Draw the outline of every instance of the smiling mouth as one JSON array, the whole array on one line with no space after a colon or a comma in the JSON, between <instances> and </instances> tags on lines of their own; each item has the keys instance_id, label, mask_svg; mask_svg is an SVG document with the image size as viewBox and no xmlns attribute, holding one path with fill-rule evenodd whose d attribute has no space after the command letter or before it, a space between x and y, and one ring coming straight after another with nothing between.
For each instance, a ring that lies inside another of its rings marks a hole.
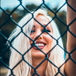
<instances>
[{"instance_id":1,"label":"smiling mouth","mask_svg":"<svg viewBox=\"0 0 76 76\"><path fill-rule=\"evenodd\" d=\"M46 46L46 44L42 42L36 42L36 44L35 44L37 47L34 46L33 49L35 49L35 50L39 50L38 48L43 49ZM39 47L37 48L37 47Z\"/></svg>"}]
</instances>

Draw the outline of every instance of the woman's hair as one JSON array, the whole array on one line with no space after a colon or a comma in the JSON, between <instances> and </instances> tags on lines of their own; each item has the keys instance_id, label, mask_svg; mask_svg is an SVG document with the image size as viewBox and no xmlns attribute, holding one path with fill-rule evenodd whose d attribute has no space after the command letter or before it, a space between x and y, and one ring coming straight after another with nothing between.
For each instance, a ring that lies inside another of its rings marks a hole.
<instances>
[{"instance_id":1,"label":"woman's hair","mask_svg":"<svg viewBox=\"0 0 76 76\"><path fill-rule=\"evenodd\" d=\"M32 65L32 61L31 50L30 52L31 48L27 53L27 50L31 47L30 45L29 38L26 36L29 36L32 28L33 27L33 23L34 19L37 15L42 15L48 18L49 20L50 22L51 20L51 24L53 31L53 36L55 39L54 39L53 38L52 47L50 46L53 50L51 51L49 59L52 63L49 62L49 60L46 68L45 76L53 76L58 72L58 68L57 67L60 67L64 61L64 52L60 47L60 45L63 49L63 43L61 38L59 39L58 38L60 37L60 33L59 32L56 24L52 18L48 16L46 11L42 9L39 9L32 14L34 15L30 14L30 13L25 16L20 20L18 24L19 26L16 27L8 39L11 41L12 41L12 45L10 49L11 49L11 54L9 64L10 68L13 69L13 73L17 76L31 76L31 68L23 59L22 61L23 57L22 56L25 52L26 54L24 55L24 59L31 65ZM64 69L64 65L60 68L62 73L63 73ZM58 39L58 45L56 40L55 40L56 39ZM8 76L10 73L10 71L8 71ZM53 64L54 64L57 66L56 68ZM19 63L17 66L16 64L19 62ZM9 42L8 45L10 45ZM58 76L60 76L59 73ZM19 54L21 53L22 55ZM33 19L32 17L33 15Z\"/></svg>"}]
</instances>

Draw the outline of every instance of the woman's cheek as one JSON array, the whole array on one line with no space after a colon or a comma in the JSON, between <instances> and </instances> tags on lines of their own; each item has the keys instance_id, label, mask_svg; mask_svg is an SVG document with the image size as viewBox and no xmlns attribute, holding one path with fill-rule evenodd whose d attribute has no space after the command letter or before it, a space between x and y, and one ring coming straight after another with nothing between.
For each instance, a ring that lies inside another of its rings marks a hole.
<instances>
[{"instance_id":1,"label":"woman's cheek","mask_svg":"<svg viewBox=\"0 0 76 76\"><path fill-rule=\"evenodd\" d=\"M52 36L51 38L52 35L52 33L50 37L50 35L46 35L45 37L48 42L52 42L53 40Z\"/></svg>"}]
</instances>

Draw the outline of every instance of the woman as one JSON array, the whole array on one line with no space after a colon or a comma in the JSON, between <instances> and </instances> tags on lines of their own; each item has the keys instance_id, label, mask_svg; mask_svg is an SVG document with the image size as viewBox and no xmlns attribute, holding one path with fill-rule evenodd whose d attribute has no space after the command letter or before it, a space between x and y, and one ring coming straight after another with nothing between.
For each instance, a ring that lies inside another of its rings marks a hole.
<instances>
[{"instance_id":1,"label":"woman","mask_svg":"<svg viewBox=\"0 0 76 76\"><path fill-rule=\"evenodd\" d=\"M34 15L33 19L31 14L26 15L19 23L19 25L20 27L16 27L16 28L13 32L9 38L9 40L10 40L14 39L13 40L11 51L10 64L10 68L13 68L13 74L15 74L17 76L32 76L30 75L37 76L37 75L44 76L53 76L57 74L58 76L62 76L63 74L67 76L76 76L75 69L76 71L76 65L70 60L67 61L65 65L61 65L64 63L64 51L57 45L60 45L63 49L63 44L62 39L59 39L57 44L56 38L57 40L60 36L58 29L54 21L52 21L51 20L51 19L44 10L38 9L40 10L37 10L34 14ZM76 39L69 33L68 32L67 47L68 52L69 52L74 48L76 47L76 41L75 43ZM68 7L67 18L67 23L69 24L71 21L76 15L75 15L71 17L72 12L73 13L75 14L75 12ZM75 23L73 23L70 27L71 31L75 34L76 34L75 31ZM76 7L75 2L74 1L74 4L72 0L69 0L69 3L72 5L75 5L75 6L74 6L76 10ZM74 51L73 55L72 53L72 59L73 57L76 61L76 55L75 57L76 51ZM60 73L58 73L58 66L60 69ZM30 20L27 24L27 22L30 18ZM15 37L16 35L16 38L13 39L13 37ZM67 57L66 59L68 58L68 54L67 53ZM8 73L9 76L10 72L10 70ZM47 32L47 33L44 31L45 29ZM16 64L19 62L19 63L17 66ZM23 28L21 30L20 26L21 27ZM29 64L25 63L28 62ZM32 65L33 67L29 66ZM52 22L50 23L49 23L50 21ZM43 62L42 63L42 64L39 63ZM14 50L17 49L16 51ZM18 49L18 53L17 51ZM53 65L52 63L53 61ZM35 69L36 67L36 71ZM24 56L21 56L22 55Z\"/></svg>"}]
</instances>

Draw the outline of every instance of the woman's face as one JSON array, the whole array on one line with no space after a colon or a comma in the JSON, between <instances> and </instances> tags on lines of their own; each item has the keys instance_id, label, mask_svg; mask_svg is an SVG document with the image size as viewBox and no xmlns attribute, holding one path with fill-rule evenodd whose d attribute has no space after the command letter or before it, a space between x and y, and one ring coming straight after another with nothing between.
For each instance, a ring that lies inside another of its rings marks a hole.
<instances>
[{"instance_id":1,"label":"woman's face","mask_svg":"<svg viewBox=\"0 0 76 76\"><path fill-rule=\"evenodd\" d=\"M30 36L34 40L37 36L39 36L38 39L35 41L36 43L35 45L38 46L42 51L46 53L49 52L50 49L51 49L51 45L52 45L53 38L49 36L45 31L43 34L41 34L44 29L39 23L37 23L36 21L34 21L33 26ZM45 57L45 55L39 50L36 47L32 47L31 52L32 53L32 57ZM41 24L45 26L50 21L45 16L42 15L39 15L36 17L36 20L38 20ZM48 32L50 35L53 35L53 31L51 26L51 24L48 24L48 26L46 28ZM32 41L30 41L31 46L33 42ZM41 34L41 35L40 34ZM40 35L40 36L39 36Z\"/></svg>"}]
</instances>

